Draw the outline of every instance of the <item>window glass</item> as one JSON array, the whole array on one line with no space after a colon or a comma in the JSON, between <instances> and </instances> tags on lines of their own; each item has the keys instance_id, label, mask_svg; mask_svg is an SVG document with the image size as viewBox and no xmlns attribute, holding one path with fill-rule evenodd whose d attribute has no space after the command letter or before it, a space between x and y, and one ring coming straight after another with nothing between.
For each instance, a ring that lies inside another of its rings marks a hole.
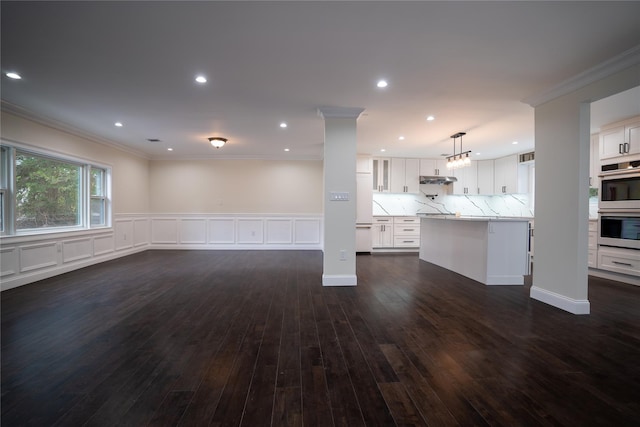
<instances>
[{"instance_id":1,"label":"window glass","mask_svg":"<svg viewBox=\"0 0 640 427\"><path fill-rule=\"evenodd\" d=\"M81 186L82 169L79 165L22 152L17 152L15 163L15 218L17 230L76 226L81 225Z\"/></svg>"},{"instance_id":2,"label":"window glass","mask_svg":"<svg viewBox=\"0 0 640 427\"><path fill-rule=\"evenodd\" d=\"M106 219L105 213L106 209L105 184L106 180L106 170L92 167L90 174L90 222L91 226L101 225L105 225Z\"/></svg>"}]
</instances>

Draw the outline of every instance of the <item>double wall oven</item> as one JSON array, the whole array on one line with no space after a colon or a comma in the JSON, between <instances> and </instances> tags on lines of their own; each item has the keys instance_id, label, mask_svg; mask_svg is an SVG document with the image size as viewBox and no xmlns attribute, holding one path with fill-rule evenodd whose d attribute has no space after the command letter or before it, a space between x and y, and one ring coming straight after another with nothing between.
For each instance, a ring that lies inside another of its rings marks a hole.
<instances>
[{"instance_id":1,"label":"double wall oven","mask_svg":"<svg viewBox=\"0 0 640 427\"><path fill-rule=\"evenodd\" d=\"M627 162L611 164L602 166L602 172L600 176L598 240L598 245L640 250L640 161Z\"/></svg>"}]
</instances>

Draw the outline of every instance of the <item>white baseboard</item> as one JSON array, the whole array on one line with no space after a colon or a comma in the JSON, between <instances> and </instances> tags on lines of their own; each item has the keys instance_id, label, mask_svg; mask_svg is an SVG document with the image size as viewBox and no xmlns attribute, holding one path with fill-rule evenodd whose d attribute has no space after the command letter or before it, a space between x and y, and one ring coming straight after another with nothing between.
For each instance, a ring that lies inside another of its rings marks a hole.
<instances>
[{"instance_id":1,"label":"white baseboard","mask_svg":"<svg viewBox=\"0 0 640 427\"><path fill-rule=\"evenodd\" d=\"M588 300L576 300L541 288L532 286L530 290L530 296L531 298L545 303L573 314L590 314L590 304Z\"/></svg>"},{"instance_id":2,"label":"white baseboard","mask_svg":"<svg viewBox=\"0 0 640 427\"><path fill-rule=\"evenodd\" d=\"M330 275L322 274L322 286L357 286L357 275Z\"/></svg>"}]
</instances>

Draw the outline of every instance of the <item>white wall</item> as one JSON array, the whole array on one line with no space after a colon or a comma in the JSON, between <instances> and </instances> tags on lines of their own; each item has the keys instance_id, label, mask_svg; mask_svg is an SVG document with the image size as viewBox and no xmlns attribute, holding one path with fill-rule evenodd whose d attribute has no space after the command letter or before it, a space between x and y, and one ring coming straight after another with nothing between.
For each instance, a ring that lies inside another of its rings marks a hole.
<instances>
[{"instance_id":1,"label":"white wall","mask_svg":"<svg viewBox=\"0 0 640 427\"><path fill-rule=\"evenodd\" d=\"M150 213L276 213L299 214L322 214L322 183L323 165L322 161L293 160L289 161L267 160L179 160L175 161L151 161L149 173L150 179Z\"/></svg>"}]
</instances>

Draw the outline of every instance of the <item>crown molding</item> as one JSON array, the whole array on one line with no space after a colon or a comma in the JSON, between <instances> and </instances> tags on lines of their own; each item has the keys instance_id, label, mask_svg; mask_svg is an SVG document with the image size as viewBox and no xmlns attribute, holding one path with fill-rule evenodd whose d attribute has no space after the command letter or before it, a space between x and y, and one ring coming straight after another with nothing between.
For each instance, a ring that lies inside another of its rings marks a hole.
<instances>
[{"instance_id":1,"label":"crown molding","mask_svg":"<svg viewBox=\"0 0 640 427\"><path fill-rule=\"evenodd\" d=\"M71 134L75 136L89 140L93 142L111 147L145 159L150 161L150 157L145 153L116 142L102 138L62 122L36 114L29 110L1 99L0 110L34 122L44 126L52 128L56 130Z\"/></svg>"},{"instance_id":2,"label":"crown molding","mask_svg":"<svg viewBox=\"0 0 640 427\"><path fill-rule=\"evenodd\" d=\"M630 67L640 64L640 44L614 57L576 75L538 94L532 95L522 100L525 104L535 107L565 95Z\"/></svg>"}]
</instances>

